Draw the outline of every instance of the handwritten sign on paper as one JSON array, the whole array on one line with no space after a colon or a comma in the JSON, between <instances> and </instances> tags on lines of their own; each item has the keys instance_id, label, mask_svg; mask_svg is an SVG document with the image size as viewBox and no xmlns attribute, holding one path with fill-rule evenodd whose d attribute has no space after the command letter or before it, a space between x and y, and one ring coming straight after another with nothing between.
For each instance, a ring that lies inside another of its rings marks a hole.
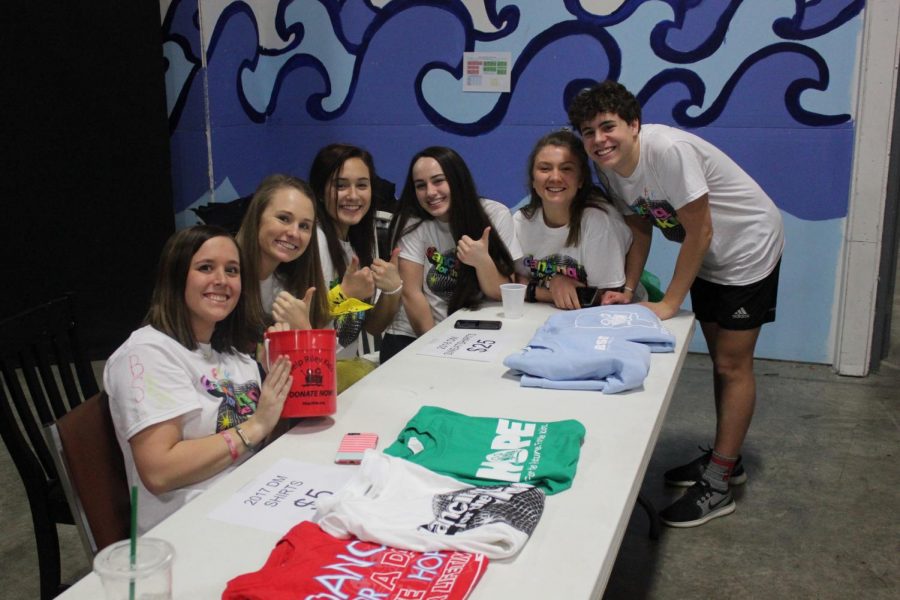
<instances>
[{"instance_id":1,"label":"handwritten sign on paper","mask_svg":"<svg viewBox=\"0 0 900 600\"><path fill-rule=\"evenodd\" d=\"M501 355L505 356L509 351L502 351L504 335L498 331L459 331L455 330L435 340L418 350L417 354L421 355L487 362L494 362Z\"/></svg>"},{"instance_id":2,"label":"handwritten sign on paper","mask_svg":"<svg viewBox=\"0 0 900 600\"><path fill-rule=\"evenodd\" d=\"M289 459L282 458L266 471L242 487L228 500L209 513L209 517L217 520L282 534L301 521L311 520L316 510L316 499L332 495L348 481L356 469L335 465L315 465Z\"/></svg>"}]
</instances>

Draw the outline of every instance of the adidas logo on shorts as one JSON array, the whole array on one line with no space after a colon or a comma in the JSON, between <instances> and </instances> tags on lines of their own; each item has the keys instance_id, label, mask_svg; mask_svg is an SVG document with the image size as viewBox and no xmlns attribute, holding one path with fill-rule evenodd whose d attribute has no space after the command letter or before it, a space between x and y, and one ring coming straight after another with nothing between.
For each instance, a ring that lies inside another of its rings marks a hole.
<instances>
[{"instance_id":1,"label":"adidas logo on shorts","mask_svg":"<svg viewBox=\"0 0 900 600\"><path fill-rule=\"evenodd\" d=\"M746 319L750 318L750 316L743 307L742 307L733 313L732 318L735 319Z\"/></svg>"}]
</instances>

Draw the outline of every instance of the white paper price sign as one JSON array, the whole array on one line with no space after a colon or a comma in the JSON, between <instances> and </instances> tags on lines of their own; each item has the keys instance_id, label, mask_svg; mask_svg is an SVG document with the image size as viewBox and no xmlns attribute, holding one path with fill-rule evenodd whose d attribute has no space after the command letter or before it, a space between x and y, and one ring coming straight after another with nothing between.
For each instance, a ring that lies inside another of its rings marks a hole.
<instances>
[{"instance_id":1,"label":"white paper price sign","mask_svg":"<svg viewBox=\"0 0 900 600\"><path fill-rule=\"evenodd\" d=\"M503 345L504 336L501 332L488 330L480 331L455 331L448 333L420 349L416 352L421 355L487 362L493 362L501 355L505 356L509 352L503 350Z\"/></svg>"},{"instance_id":2,"label":"white paper price sign","mask_svg":"<svg viewBox=\"0 0 900 600\"><path fill-rule=\"evenodd\" d=\"M282 534L301 521L311 520L316 510L316 499L332 495L348 481L356 469L338 465L315 465L289 459L282 458L268 470L242 487L228 500L209 513L209 518Z\"/></svg>"}]
</instances>

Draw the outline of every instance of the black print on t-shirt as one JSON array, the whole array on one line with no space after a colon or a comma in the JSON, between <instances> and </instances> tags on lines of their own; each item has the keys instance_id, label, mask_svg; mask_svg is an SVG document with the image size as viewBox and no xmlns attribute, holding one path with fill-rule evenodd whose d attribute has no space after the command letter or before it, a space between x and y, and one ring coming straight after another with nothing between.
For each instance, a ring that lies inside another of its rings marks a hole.
<instances>
[{"instance_id":1,"label":"black print on t-shirt","mask_svg":"<svg viewBox=\"0 0 900 600\"><path fill-rule=\"evenodd\" d=\"M426 250L426 258L431 265L427 273L426 282L430 290L444 300L449 302L454 292L459 274L459 266L455 248L442 253L432 246Z\"/></svg>"},{"instance_id":2,"label":"black print on t-shirt","mask_svg":"<svg viewBox=\"0 0 900 600\"><path fill-rule=\"evenodd\" d=\"M631 210L636 214L641 216L650 221L660 229L666 239L679 243L683 242L685 238L685 231L683 225L678 221L676 211L667 200L653 200L642 197L639 197L636 204L631 206Z\"/></svg>"},{"instance_id":3,"label":"black print on t-shirt","mask_svg":"<svg viewBox=\"0 0 900 600\"><path fill-rule=\"evenodd\" d=\"M364 326L366 315L364 311L346 313L336 316L333 323L335 328L338 342L341 346L346 347L350 346L358 337ZM336 278L329 283L328 289L332 289L336 285L341 284L340 280Z\"/></svg>"},{"instance_id":4,"label":"black print on t-shirt","mask_svg":"<svg viewBox=\"0 0 900 600\"><path fill-rule=\"evenodd\" d=\"M437 534L452 535L492 523L501 522L530 535L540 519L544 505L545 495L541 490L533 486L524 484L464 488L451 493L436 495L431 503L436 519L418 528Z\"/></svg>"},{"instance_id":5,"label":"black print on t-shirt","mask_svg":"<svg viewBox=\"0 0 900 600\"><path fill-rule=\"evenodd\" d=\"M358 337L364 325L366 312L361 311L359 312L351 312L339 315L335 318L334 325L336 329L337 340L341 346L346 347L351 345Z\"/></svg>"}]
</instances>

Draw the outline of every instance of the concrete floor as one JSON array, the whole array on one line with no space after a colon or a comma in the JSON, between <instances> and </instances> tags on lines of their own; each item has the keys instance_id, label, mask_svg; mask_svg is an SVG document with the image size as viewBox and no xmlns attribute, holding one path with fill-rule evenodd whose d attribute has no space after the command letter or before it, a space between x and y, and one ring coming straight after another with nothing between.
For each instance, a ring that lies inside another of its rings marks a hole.
<instances>
[{"instance_id":1,"label":"concrete floor","mask_svg":"<svg viewBox=\"0 0 900 600\"><path fill-rule=\"evenodd\" d=\"M896 511L900 503L900 438L898 434L900 369L882 366L880 373L863 379L838 377L828 367L784 362L757 361L758 399L754 421L743 451L748 482L735 488L736 512L693 529L665 529L657 542L647 539L647 516L638 508L633 514L604 598L610 600L705 598L838 598L892 599L900 597L900 522ZM660 509L682 492L662 485L663 471L698 456L696 445L711 443L714 424L708 356L690 355L687 361L641 491Z\"/></svg>"},{"instance_id":2,"label":"concrete floor","mask_svg":"<svg viewBox=\"0 0 900 600\"><path fill-rule=\"evenodd\" d=\"M698 528L683 530L665 529L657 542L647 539L647 518L641 509L634 511L604 598L608 600L707 598L855 598L875 599L900 597L900 519L895 511L900 504L900 434L900 303L895 302L892 351L877 373L861 379L836 376L827 366L757 360L758 400L755 419L744 449L744 463L750 480L736 490L737 512ZM662 471L695 457L697 445L710 443L714 425L709 360L705 355L689 355L641 491L660 509L682 493L662 486ZM37 566L29 512L24 490L4 445L0 445L0 515L3 525L0 548L0 599L16 600L38 598ZM71 581L90 568L74 527L61 527L64 578Z\"/></svg>"}]
</instances>

